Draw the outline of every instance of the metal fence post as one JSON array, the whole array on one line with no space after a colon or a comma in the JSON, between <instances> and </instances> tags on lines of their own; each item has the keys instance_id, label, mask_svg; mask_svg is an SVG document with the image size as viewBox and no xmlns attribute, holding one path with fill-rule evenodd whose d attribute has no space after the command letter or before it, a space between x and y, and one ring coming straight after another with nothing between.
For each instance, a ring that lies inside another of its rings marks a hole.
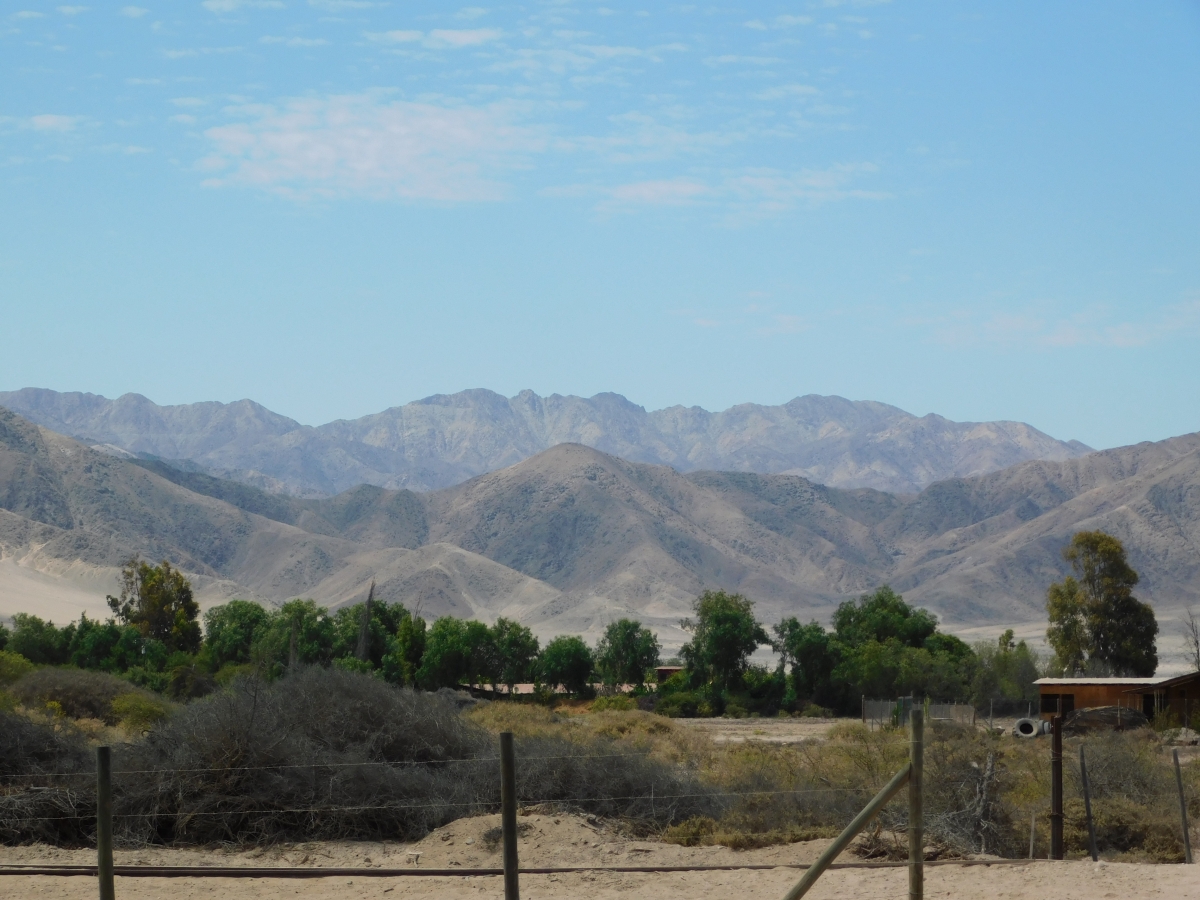
<instances>
[{"instance_id":1,"label":"metal fence post","mask_svg":"<svg viewBox=\"0 0 1200 900\"><path fill-rule=\"evenodd\" d=\"M908 784L909 804L909 900L923 900L923 859L924 851L923 828L923 739L924 717L923 709L913 708L910 719L911 725L910 759L911 771Z\"/></svg>"},{"instance_id":2,"label":"metal fence post","mask_svg":"<svg viewBox=\"0 0 1200 900\"><path fill-rule=\"evenodd\" d=\"M519 900L518 857L517 838L515 769L513 736L512 732L501 732L500 737L501 787L501 814L502 822L504 888L505 900Z\"/></svg>"},{"instance_id":3,"label":"metal fence post","mask_svg":"<svg viewBox=\"0 0 1200 900\"><path fill-rule=\"evenodd\" d=\"M97 869L100 900L115 900L112 835L111 749L107 746L97 747L97 816L96 829L98 862Z\"/></svg>"},{"instance_id":4,"label":"metal fence post","mask_svg":"<svg viewBox=\"0 0 1200 900\"><path fill-rule=\"evenodd\" d=\"M1051 787L1051 811L1050 815L1051 835L1050 859L1059 860L1063 859L1063 804L1062 781L1062 715L1057 715L1052 718Z\"/></svg>"},{"instance_id":5,"label":"metal fence post","mask_svg":"<svg viewBox=\"0 0 1200 900\"><path fill-rule=\"evenodd\" d=\"M1081 744L1080 749L1080 763L1081 777L1089 839L1089 848L1093 862L1098 861L1098 857L1094 823L1091 807L1089 786L1084 748Z\"/></svg>"},{"instance_id":6,"label":"metal fence post","mask_svg":"<svg viewBox=\"0 0 1200 900\"><path fill-rule=\"evenodd\" d=\"M1188 865L1193 863L1193 858L1190 840L1189 824L1178 753L1176 748L1173 753L1174 766L1180 806L1181 821L1185 851L1185 861Z\"/></svg>"}]
</instances>

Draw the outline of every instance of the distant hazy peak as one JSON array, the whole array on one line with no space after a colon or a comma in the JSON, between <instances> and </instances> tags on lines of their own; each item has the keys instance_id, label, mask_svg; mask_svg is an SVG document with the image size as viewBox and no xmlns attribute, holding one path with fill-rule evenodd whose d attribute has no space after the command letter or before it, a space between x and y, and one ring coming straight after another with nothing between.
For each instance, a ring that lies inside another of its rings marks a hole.
<instances>
[{"instance_id":1,"label":"distant hazy peak","mask_svg":"<svg viewBox=\"0 0 1200 900\"><path fill-rule=\"evenodd\" d=\"M342 419L315 427L305 426L249 400L159 406L137 393L111 400L97 395L29 388L0 395L0 403L52 430L137 455L188 461L214 474L267 489L307 496L330 495L361 483L425 491L451 486L483 473L510 466L560 443L579 443L628 460L670 466L682 472L716 470L799 475L823 484L912 493L942 479L984 474L1033 459L1066 460L1090 452L1084 444L1059 441L1021 422L955 422L934 414L918 417L888 404L809 394L776 406L742 403L717 412L679 405L652 411L608 391L588 398L524 390L510 398L483 388L432 396L355 419Z\"/></svg>"}]
</instances>

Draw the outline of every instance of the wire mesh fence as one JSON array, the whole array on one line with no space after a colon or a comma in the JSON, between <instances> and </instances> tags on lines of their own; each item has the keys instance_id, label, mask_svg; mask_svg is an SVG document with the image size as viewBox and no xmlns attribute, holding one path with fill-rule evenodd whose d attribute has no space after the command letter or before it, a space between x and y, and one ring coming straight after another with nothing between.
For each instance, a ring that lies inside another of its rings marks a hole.
<instances>
[{"instance_id":1,"label":"wire mesh fence","mask_svg":"<svg viewBox=\"0 0 1200 900\"><path fill-rule=\"evenodd\" d=\"M471 724L450 702L344 673L320 672L265 685L249 683L189 705L141 739L113 751L114 824L121 845L255 844L292 840L353 839L413 840L460 817L495 812L500 808L499 764L494 736ZM905 726L912 702L864 701L863 717L875 730L847 723L826 742L716 750L699 760L621 740L540 735L517 738L517 795L523 807L584 813L621 821L634 833L701 842L741 841L744 847L838 833L896 769L907 755L907 735L879 726ZM972 711L966 704L928 704L925 831L942 853L1027 856L1032 820L1036 855L1047 855L1048 745L967 727ZM96 836L95 752L65 730L28 727L12 716L0 727L0 842L88 846ZM1159 738L1146 730L1086 737L1093 810L1102 854L1137 852L1164 861L1182 854L1178 793ZM1068 754L1065 809L1068 849L1084 852L1082 784ZM889 857L884 835L907 829L905 809L892 806L880 819L874 854ZM1200 819L1200 767L1193 763L1183 786L1193 822ZM650 717L644 727L670 731L670 722Z\"/></svg>"},{"instance_id":2,"label":"wire mesh fence","mask_svg":"<svg viewBox=\"0 0 1200 900\"><path fill-rule=\"evenodd\" d=\"M915 705L925 710L926 721L938 721L951 722L961 725L974 725L976 720L976 711L972 705L955 702L939 702L923 701L919 698L907 697L888 700L880 700L868 699L864 697L862 701L862 723L873 729L888 727L895 728L904 728L909 726L911 711Z\"/></svg>"}]
</instances>

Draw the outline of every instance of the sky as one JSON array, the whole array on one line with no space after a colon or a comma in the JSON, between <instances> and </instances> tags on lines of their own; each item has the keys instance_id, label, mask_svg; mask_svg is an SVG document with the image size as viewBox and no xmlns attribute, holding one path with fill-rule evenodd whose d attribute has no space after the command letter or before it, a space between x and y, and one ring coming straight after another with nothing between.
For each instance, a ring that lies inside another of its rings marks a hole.
<instances>
[{"instance_id":1,"label":"sky","mask_svg":"<svg viewBox=\"0 0 1200 900\"><path fill-rule=\"evenodd\" d=\"M116 396L132 390L162 404L249 398L308 424L351 418L438 393L482 386L503 393L622 394L647 408L781 402L810 392L881 401L958 420L1015 419L1100 449L1200 430L1200 4L1193 2L826 2L735 6L551 2L488 6L348 0L63 5L15 0L0 15L0 391L32 386Z\"/></svg>"}]
</instances>

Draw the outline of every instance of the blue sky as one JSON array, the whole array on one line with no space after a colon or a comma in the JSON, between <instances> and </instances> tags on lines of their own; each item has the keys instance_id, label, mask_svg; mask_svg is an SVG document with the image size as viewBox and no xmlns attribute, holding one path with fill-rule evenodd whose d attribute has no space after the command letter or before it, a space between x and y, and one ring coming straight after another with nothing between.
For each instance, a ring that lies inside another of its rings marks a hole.
<instances>
[{"instance_id":1,"label":"blue sky","mask_svg":"<svg viewBox=\"0 0 1200 900\"><path fill-rule=\"evenodd\" d=\"M1193 3L814 3L699 6L551 3L470 7L439 3L215 0L143 6L7 4L0 22L0 389L38 386L115 395L134 390L162 403L249 397L312 425L466 387L584 394L615 390L648 407L781 402L804 393L838 394L966 420L1015 419L1101 448L1200 430L1200 5Z\"/></svg>"}]
</instances>

